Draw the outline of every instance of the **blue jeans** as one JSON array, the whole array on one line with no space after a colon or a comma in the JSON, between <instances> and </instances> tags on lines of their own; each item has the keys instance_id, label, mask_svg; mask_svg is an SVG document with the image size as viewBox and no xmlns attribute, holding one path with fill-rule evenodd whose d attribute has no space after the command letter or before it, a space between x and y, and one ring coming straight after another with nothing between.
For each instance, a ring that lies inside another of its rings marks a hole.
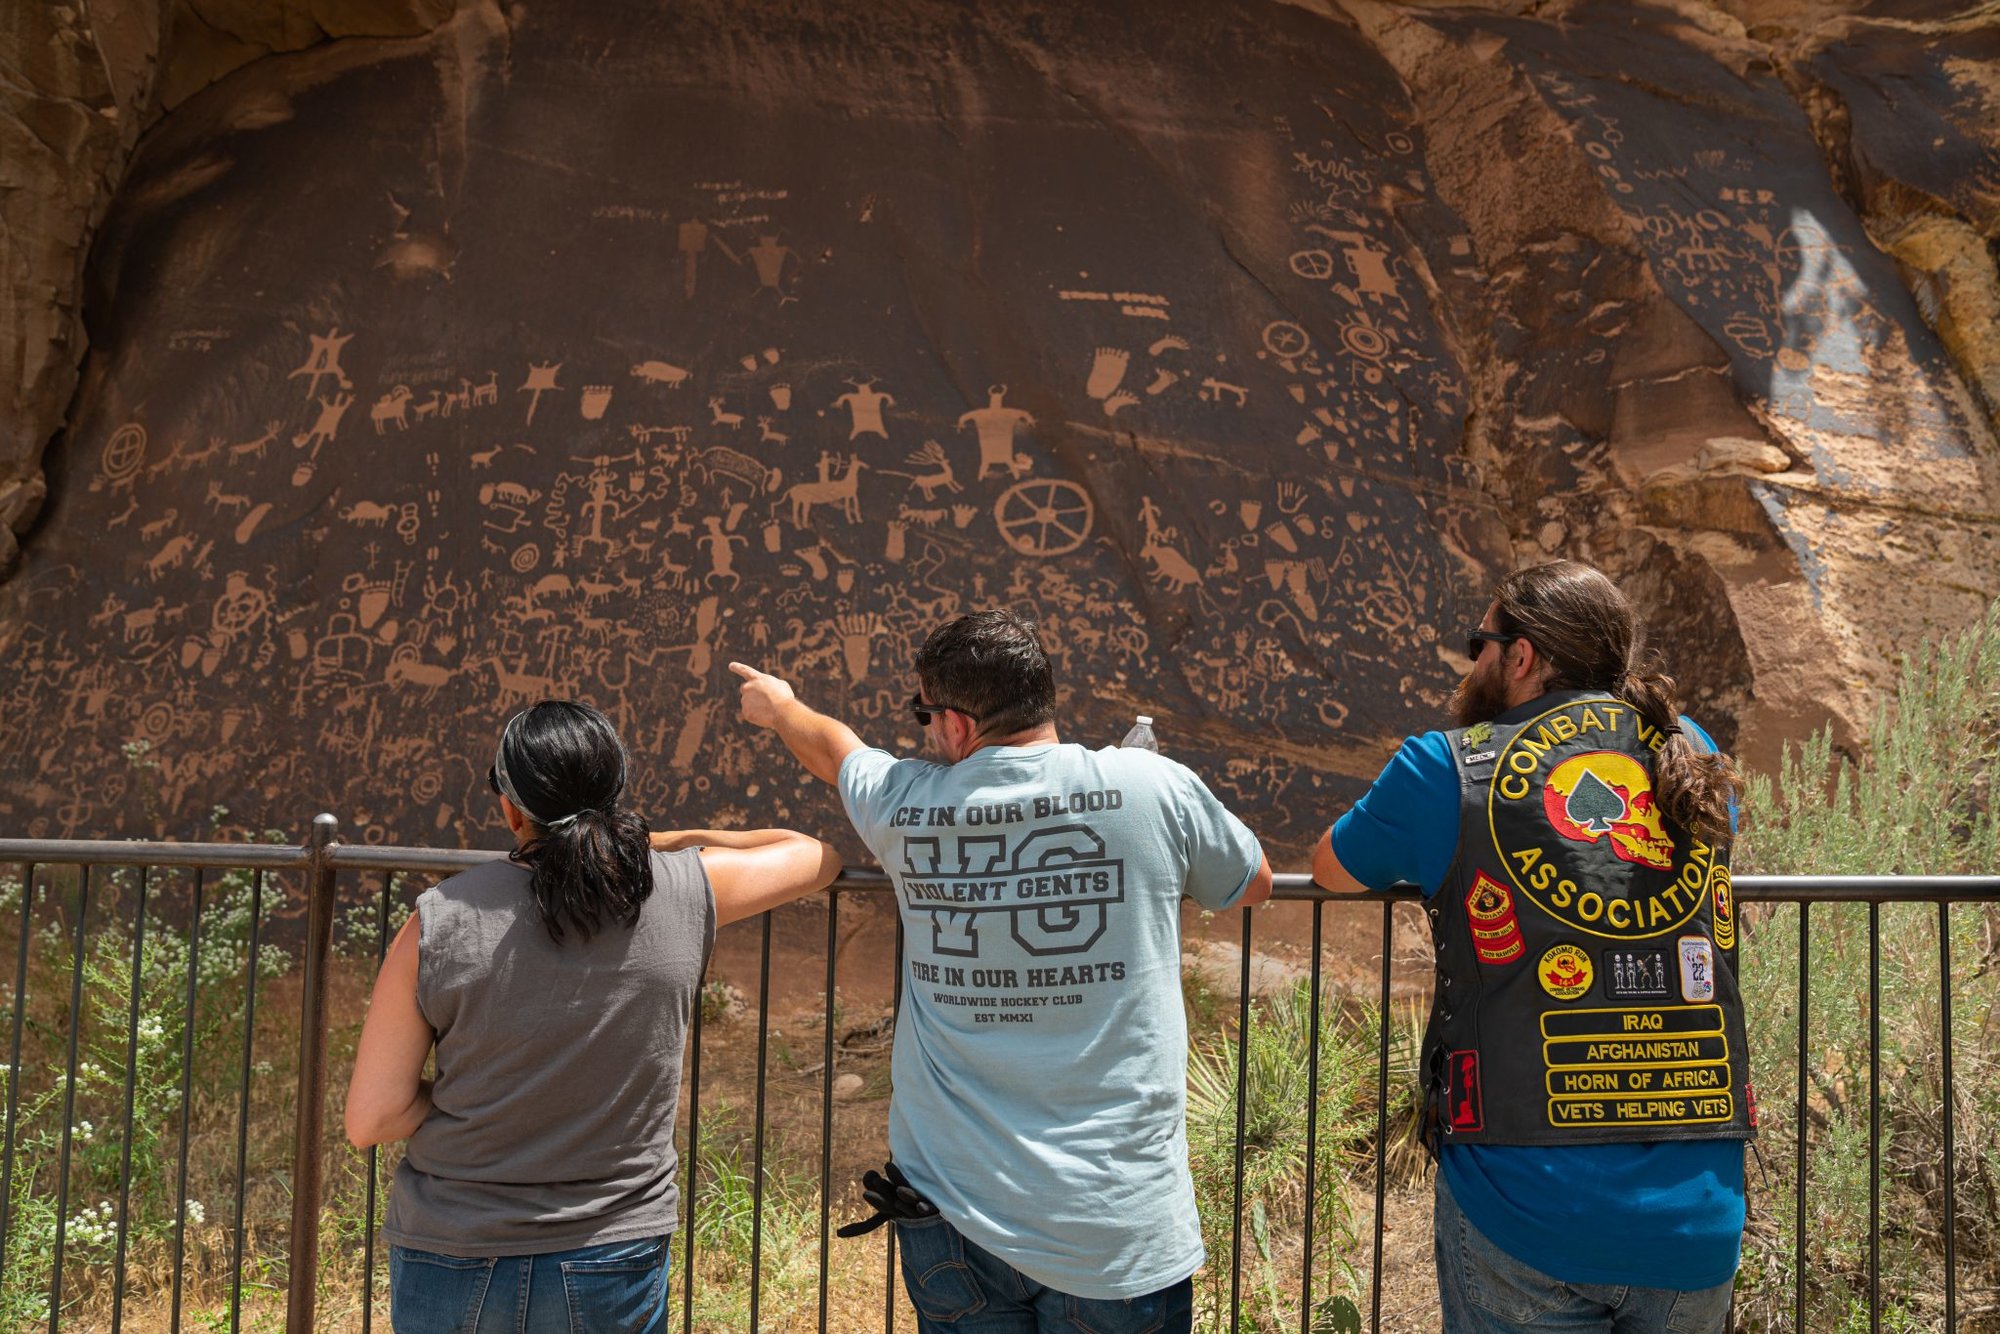
<instances>
[{"instance_id":1,"label":"blue jeans","mask_svg":"<svg viewBox=\"0 0 2000 1334\"><path fill-rule=\"evenodd\" d=\"M1606 1334L1720 1334L1730 1307L1733 1281L1697 1291L1645 1287L1564 1283L1515 1259L1493 1243L1461 1213L1441 1173L1437 1173L1434 1244L1444 1334L1501 1334L1506 1331L1591 1331Z\"/></svg>"},{"instance_id":2,"label":"blue jeans","mask_svg":"<svg viewBox=\"0 0 2000 1334\"><path fill-rule=\"evenodd\" d=\"M1037 1283L966 1238L940 1217L916 1222L899 1220L896 1225L903 1279L918 1318L918 1334L1035 1334L1039 1331L1086 1334L1186 1334L1192 1327L1192 1278L1132 1299L1089 1299L1060 1292Z\"/></svg>"},{"instance_id":3,"label":"blue jeans","mask_svg":"<svg viewBox=\"0 0 2000 1334\"><path fill-rule=\"evenodd\" d=\"M390 1252L391 1320L395 1334L597 1334L601 1331L658 1334L666 1327L668 1246L665 1235L547 1254L466 1259L393 1245Z\"/></svg>"}]
</instances>

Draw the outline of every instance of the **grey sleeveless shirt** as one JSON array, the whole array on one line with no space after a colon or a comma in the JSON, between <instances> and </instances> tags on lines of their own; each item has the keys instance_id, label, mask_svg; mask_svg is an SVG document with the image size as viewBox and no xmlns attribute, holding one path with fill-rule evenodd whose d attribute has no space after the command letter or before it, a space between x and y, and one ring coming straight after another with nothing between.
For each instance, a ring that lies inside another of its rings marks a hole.
<instances>
[{"instance_id":1,"label":"grey sleeveless shirt","mask_svg":"<svg viewBox=\"0 0 2000 1334\"><path fill-rule=\"evenodd\" d=\"M436 1033L433 1110L411 1138L396 1175L383 1233L393 1244L467 1257L548 1253L673 1232L679 1204L674 1131L685 1035L715 933L714 897L695 851L652 855L654 888L632 929L612 925L583 942L572 928L554 943L536 913L526 869L503 860L454 876L420 896L419 1008Z\"/></svg>"}]
</instances>

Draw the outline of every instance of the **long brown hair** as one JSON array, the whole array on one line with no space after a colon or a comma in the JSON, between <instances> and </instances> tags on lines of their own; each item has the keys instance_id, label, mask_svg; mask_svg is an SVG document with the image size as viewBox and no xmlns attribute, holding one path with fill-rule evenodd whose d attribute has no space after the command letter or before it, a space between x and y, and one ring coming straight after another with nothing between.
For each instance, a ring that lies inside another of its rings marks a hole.
<instances>
[{"instance_id":1,"label":"long brown hair","mask_svg":"<svg viewBox=\"0 0 2000 1334\"><path fill-rule=\"evenodd\" d=\"M1635 659L1636 617L1629 601L1601 571L1580 562L1559 561L1515 571L1495 591L1497 628L1504 633L1527 638L1550 671L1547 690L1602 690L1627 702L1638 715L1667 738L1651 760L1657 805L1666 819L1701 837L1720 842L1730 837L1730 803L1742 793L1743 781L1731 761L1718 753L1699 750L1680 725L1680 705L1674 681L1650 661L1642 664Z\"/></svg>"}]
</instances>

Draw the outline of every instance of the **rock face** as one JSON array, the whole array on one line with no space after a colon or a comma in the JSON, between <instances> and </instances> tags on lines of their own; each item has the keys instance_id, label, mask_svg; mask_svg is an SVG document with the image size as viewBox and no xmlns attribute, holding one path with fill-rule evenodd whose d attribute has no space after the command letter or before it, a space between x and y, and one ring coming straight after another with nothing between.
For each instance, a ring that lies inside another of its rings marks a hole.
<instances>
[{"instance_id":1,"label":"rock face","mask_svg":"<svg viewBox=\"0 0 2000 1334\"><path fill-rule=\"evenodd\" d=\"M83 315L92 345L73 404L61 386L71 288L47 281L20 402L42 408L0 452L0 515L29 525L39 438L52 494L0 603L0 822L38 834L203 832L215 804L235 823L296 827L323 806L373 840L492 839L484 775L504 715L548 693L605 707L641 758L636 799L660 823L783 819L837 828L838 806L735 721L730 658L767 665L884 746L914 747L909 662L929 627L959 610L1004 603L1038 616L1056 656L1070 738L1109 742L1138 711L1280 850L1298 852L1363 787L1401 735L1436 725L1493 578L1514 563L1568 554L1602 564L1639 600L1698 717L1752 759L1829 718L1851 729L1917 637L1970 619L2000 587L1993 416L2000 380L1992 237L2000 233L2000 137L1991 31L1943 12L1795 16L1601 3L1517 12L1313 4L803 6L601 0L444 13L404 6L305 23L169 51L137 105L159 114L96 234ZM69 160L110 173L138 114L99 118ZM78 171L67 236L80 246L96 196Z\"/></svg>"}]
</instances>

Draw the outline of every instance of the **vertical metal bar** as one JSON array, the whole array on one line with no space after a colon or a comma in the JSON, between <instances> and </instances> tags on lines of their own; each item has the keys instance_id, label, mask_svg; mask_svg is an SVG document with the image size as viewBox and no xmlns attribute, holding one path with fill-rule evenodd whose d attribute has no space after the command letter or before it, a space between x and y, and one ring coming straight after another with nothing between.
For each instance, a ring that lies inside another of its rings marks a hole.
<instances>
[{"instance_id":1,"label":"vertical metal bar","mask_svg":"<svg viewBox=\"0 0 2000 1334\"><path fill-rule=\"evenodd\" d=\"M140 873L129 990L125 1102L123 1119L120 1180L111 1331L116 1334L122 1329L122 1307L126 1282L135 1107L139 1057L138 1028L141 1002L145 921L150 868L141 866Z\"/></svg>"},{"instance_id":2,"label":"vertical metal bar","mask_svg":"<svg viewBox=\"0 0 2000 1334\"><path fill-rule=\"evenodd\" d=\"M1312 1334L1315 1202L1317 1161L1316 1154L1317 1107L1319 1095L1319 1070L1322 991L1322 966L1321 949L1324 900L1315 899L1312 906L1312 953L1309 989L1311 1011L1309 1020L1308 1087L1302 1253L1302 1286L1300 1334Z\"/></svg>"},{"instance_id":3,"label":"vertical metal bar","mask_svg":"<svg viewBox=\"0 0 2000 1334\"><path fill-rule=\"evenodd\" d=\"M1379 1332L1381 1321L1383 1238L1385 1221L1387 1105L1391 975L1393 936L1393 901L1382 902L1381 978L1379 1001L1377 1120L1375 1143L1375 1207L1371 1285L1371 1330Z\"/></svg>"},{"instance_id":4,"label":"vertical metal bar","mask_svg":"<svg viewBox=\"0 0 2000 1334\"><path fill-rule=\"evenodd\" d=\"M1943 1260L1945 1271L1945 1329L1956 1330L1955 1179L1955 1090L1953 1068L1952 976L1950 930L1950 905L1942 900L1937 904L1940 951L1940 988L1941 1008L1943 1175L1944 1205L1943 1236Z\"/></svg>"},{"instance_id":5,"label":"vertical metal bar","mask_svg":"<svg viewBox=\"0 0 2000 1334\"><path fill-rule=\"evenodd\" d=\"M1870 1076L1869 1195L1870 1202L1869 1275L1869 1309L1871 1334L1879 1334L1880 1326L1880 1128L1880 904L1871 900L1869 908L1870 994Z\"/></svg>"},{"instance_id":6,"label":"vertical metal bar","mask_svg":"<svg viewBox=\"0 0 2000 1334\"><path fill-rule=\"evenodd\" d=\"M247 1182L247 1147L250 1097L264 876L261 870L253 872L253 883L248 956L245 965L245 1013L240 1071L239 1118L236 1157L236 1185L233 1220L230 1278L230 1334L238 1334L241 1327L241 1288L245 1238L245 1206Z\"/></svg>"},{"instance_id":7,"label":"vertical metal bar","mask_svg":"<svg viewBox=\"0 0 2000 1334\"><path fill-rule=\"evenodd\" d=\"M58 1190L49 1327L52 1333L59 1328L66 1228L68 1191L75 1109L75 1096L79 1038L84 1019L81 1013L86 921L88 915L91 866L83 865L79 872L79 889L72 961L72 986L70 998L63 1121L58 1172Z\"/></svg>"},{"instance_id":8,"label":"vertical metal bar","mask_svg":"<svg viewBox=\"0 0 2000 1334\"><path fill-rule=\"evenodd\" d=\"M1795 1297L1795 1334L1805 1334L1808 1283L1806 1198L1808 1171L1807 1153L1810 972L1810 901L1801 900L1799 907L1797 1096L1796 1113L1795 1186L1795 1246L1794 1269Z\"/></svg>"},{"instance_id":9,"label":"vertical metal bar","mask_svg":"<svg viewBox=\"0 0 2000 1334\"><path fill-rule=\"evenodd\" d=\"M8 1235L11 1223L11 1205L19 1088L22 1064L21 1053L26 997L27 967L31 934L35 865L27 862L23 867L21 912L16 969L12 999L12 1031L9 1057L4 1149L0 1151L0 1282L4 1282Z\"/></svg>"},{"instance_id":10,"label":"vertical metal bar","mask_svg":"<svg viewBox=\"0 0 2000 1334\"><path fill-rule=\"evenodd\" d=\"M1237 1334L1240 1324L1240 1303L1244 1166L1244 1141L1247 1117L1247 1054L1251 1032L1251 983L1252 917L1248 908L1239 910L1242 925L1240 953L1239 1003L1237 1039L1236 1108L1233 1166L1230 1331Z\"/></svg>"},{"instance_id":11,"label":"vertical metal bar","mask_svg":"<svg viewBox=\"0 0 2000 1334\"><path fill-rule=\"evenodd\" d=\"M185 1259L185 1232L189 1149L192 1116L191 1091L199 968L199 957L205 868L196 868L195 873L184 1003L181 1079L178 1104L180 1118L171 1291L170 1334L179 1334L181 1323L181 1301Z\"/></svg>"},{"instance_id":12,"label":"vertical metal bar","mask_svg":"<svg viewBox=\"0 0 2000 1334\"><path fill-rule=\"evenodd\" d=\"M689 1034L689 1081L688 1148L681 1176L686 1205L686 1221L683 1231L683 1334L692 1334L697 1241L696 1233L699 1166L698 1156L703 1014L707 973L704 969L703 980L695 996Z\"/></svg>"},{"instance_id":13,"label":"vertical metal bar","mask_svg":"<svg viewBox=\"0 0 2000 1334\"><path fill-rule=\"evenodd\" d=\"M288 1248L289 1271L286 1328L289 1334L313 1334L318 1278L318 1253L327 1076L326 1040L328 967L335 904L336 872L327 853L338 838L338 820L324 812L315 817L307 845L307 935L304 949L296 1111L292 1167L292 1212Z\"/></svg>"},{"instance_id":14,"label":"vertical metal bar","mask_svg":"<svg viewBox=\"0 0 2000 1334\"><path fill-rule=\"evenodd\" d=\"M766 1131L766 1101L769 1019L772 915L768 910L760 915L761 939L758 1012L758 1035L753 1132L753 1154L751 1266L749 1302L749 1330L759 1331L759 1311L762 1239L762 1207L764 1191L764 1154Z\"/></svg>"},{"instance_id":15,"label":"vertical metal bar","mask_svg":"<svg viewBox=\"0 0 2000 1334\"><path fill-rule=\"evenodd\" d=\"M886 1250L884 1334L893 1334L895 1323L895 1300L897 1267L896 1250L896 1225L892 1222L885 1230L887 1238ZM892 999L892 1034L899 1023L903 991L905 936L899 902L897 907Z\"/></svg>"},{"instance_id":16,"label":"vertical metal bar","mask_svg":"<svg viewBox=\"0 0 2000 1334\"><path fill-rule=\"evenodd\" d=\"M827 933L825 953L825 1004L822 1077L818 1300L818 1334L826 1334L829 1288L831 1143L833 1128L832 1086L834 1075L837 926L839 893L837 888L829 887Z\"/></svg>"},{"instance_id":17,"label":"vertical metal bar","mask_svg":"<svg viewBox=\"0 0 2000 1334\"><path fill-rule=\"evenodd\" d=\"M378 1145L371 1145L367 1152L367 1175L364 1238L364 1274L362 1316L362 1334L372 1334L372 1318L374 1294L375 1260L380 1160ZM395 872L385 872L378 902L376 968L378 975L385 959L389 943L389 919Z\"/></svg>"}]
</instances>

